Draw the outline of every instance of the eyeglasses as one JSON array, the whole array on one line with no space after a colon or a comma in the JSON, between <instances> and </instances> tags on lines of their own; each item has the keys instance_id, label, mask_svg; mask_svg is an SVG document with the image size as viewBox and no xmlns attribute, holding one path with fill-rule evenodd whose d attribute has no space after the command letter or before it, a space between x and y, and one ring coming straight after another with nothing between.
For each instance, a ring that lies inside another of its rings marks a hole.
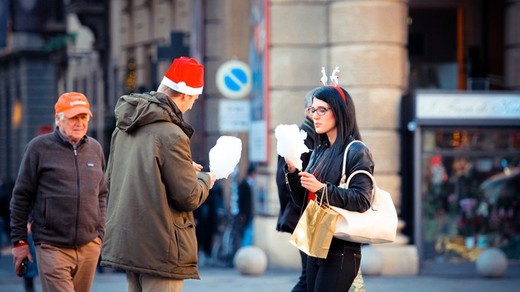
<instances>
[{"instance_id":1,"label":"eyeglasses","mask_svg":"<svg viewBox=\"0 0 520 292\"><path fill-rule=\"evenodd\" d=\"M317 108L316 109L312 107L308 107L307 110L311 113L309 114L314 115L316 113L320 116L321 116L325 115L327 111L331 109L332 108L321 107L321 106Z\"/></svg>"}]
</instances>

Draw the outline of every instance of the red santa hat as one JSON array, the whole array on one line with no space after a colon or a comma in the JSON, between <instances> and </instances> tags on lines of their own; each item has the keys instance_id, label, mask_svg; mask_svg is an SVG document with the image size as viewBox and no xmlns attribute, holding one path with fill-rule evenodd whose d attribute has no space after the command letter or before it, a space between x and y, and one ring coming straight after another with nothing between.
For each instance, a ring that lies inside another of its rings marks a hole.
<instances>
[{"instance_id":1,"label":"red santa hat","mask_svg":"<svg viewBox=\"0 0 520 292\"><path fill-rule=\"evenodd\" d=\"M184 57L180 57L175 59L167 71L161 83L176 91L190 95L197 95L202 93L204 82L204 66L192 58Z\"/></svg>"}]
</instances>

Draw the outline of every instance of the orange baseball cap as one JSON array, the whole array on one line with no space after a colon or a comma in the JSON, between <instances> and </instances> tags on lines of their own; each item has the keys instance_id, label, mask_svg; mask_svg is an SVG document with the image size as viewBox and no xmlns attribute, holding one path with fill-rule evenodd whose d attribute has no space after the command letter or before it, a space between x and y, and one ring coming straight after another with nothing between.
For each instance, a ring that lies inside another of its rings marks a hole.
<instances>
[{"instance_id":1,"label":"orange baseball cap","mask_svg":"<svg viewBox=\"0 0 520 292\"><path fill-rule=\"evenodd\" d=\"M93 114L90 110L90 105L88 100L84 94L76 92L68 92L61 95L55 105L55 113L63 113L67 118L71 118L79 114L89 114L92 118Z\"/></svg>"}]
</instances>

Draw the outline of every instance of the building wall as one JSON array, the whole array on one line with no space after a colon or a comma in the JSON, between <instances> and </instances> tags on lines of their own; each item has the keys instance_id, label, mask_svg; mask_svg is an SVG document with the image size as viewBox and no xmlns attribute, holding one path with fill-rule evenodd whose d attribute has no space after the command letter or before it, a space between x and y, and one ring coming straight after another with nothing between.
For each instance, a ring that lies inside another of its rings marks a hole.
<instances>
[{"instance_id":1,"label":"building wall","mask_svg":"<svg viewBox=\"0 0 520 292\"><path fill-rule=\"evenodd\" d=\"M19 56L14 56L0 66L0 77L2 78L0 95L2 119L0 121L0 141L2 142L0 158L2 165L0 172L5 179L13 181L16 177L26 144L33 138L42 132L43 127L52 129L54 125L54 105L57 98L55 94L56 90L56 73L54 64L49 60L47 56L36 53Z\"/></svg>"},{"instance_id":2,"label":"building wall","mask_svg":"<svg viewBox=\"0 0 520 292\"><path fill-rule=\"evenodd\" d=\"M205 129L198 129L205 132L205 136L204 147L206 156L210 148L215 145L217 139L222 135L230 135L235 136L241 139L243 147L242 158L239 164L240 177L244 175L247 168L247 159L248 155L247 142L248 137L247 133L223 133L219 131L218 122L220 118L218 108L219 102L225 98L219 91L216 84L216 75L220 66L226 62L232 60L238 60L249 63L249 46L250 30L249 26L250 8L250 1L234 0L218 0L216 1L205 1L205 46L204 50L205 60L205 83L203 100L202 101L204 109L203 113L206 120ZM229 199L229 193L225 196Z\"/></svg>"},{"instance_id":3,"label":"building wall","mask_svg":"<svg viewBox=\"0 0 520 292\"><path fill-rule=\"evenodd\" d=\"M66 58L61 50L65 24L63 20L63 4L56 0L48 1L32 1L35 9L30 9L19 1L9 1L11 9L3 11L3 22L9 24L3 27L6 41L0 49L0 176L11 182L15 180L18 173L19 166L26 144L34 137L45 132L52 131L54 124L54 104L57 98L56 94L61 62ZM8 2L3 0L2 5Z\"/></svg>"}]
</instances>

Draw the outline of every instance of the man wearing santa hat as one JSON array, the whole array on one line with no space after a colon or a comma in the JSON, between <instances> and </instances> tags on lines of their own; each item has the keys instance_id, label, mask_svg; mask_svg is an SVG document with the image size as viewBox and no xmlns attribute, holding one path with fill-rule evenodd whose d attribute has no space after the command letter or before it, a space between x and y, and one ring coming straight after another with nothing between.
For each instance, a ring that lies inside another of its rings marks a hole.
<instances>
[{"instance_id":1,"label":"man wearing santa hat","mask_svg":"<svg viewBox=\"0 0 520 292\"><path fill-rule=\"evenodd\" d=\"M197 252L197 244L193 211L203 204L215 182L215 175L210 172L201 172L201 166L193 163L190 148L190 139L194 130L183 118L183 114L190 110L202 92L204 81L204 67L193 58L181 57L173 61L156 92L124 95L118 101L115 108L116 128L113 133L106 176L109 187L109 198L107 212L107 228L102 250L102 265L126 271L129 291L182 291L183 279L199 279Z\"/></svg>"}]
</instances>

